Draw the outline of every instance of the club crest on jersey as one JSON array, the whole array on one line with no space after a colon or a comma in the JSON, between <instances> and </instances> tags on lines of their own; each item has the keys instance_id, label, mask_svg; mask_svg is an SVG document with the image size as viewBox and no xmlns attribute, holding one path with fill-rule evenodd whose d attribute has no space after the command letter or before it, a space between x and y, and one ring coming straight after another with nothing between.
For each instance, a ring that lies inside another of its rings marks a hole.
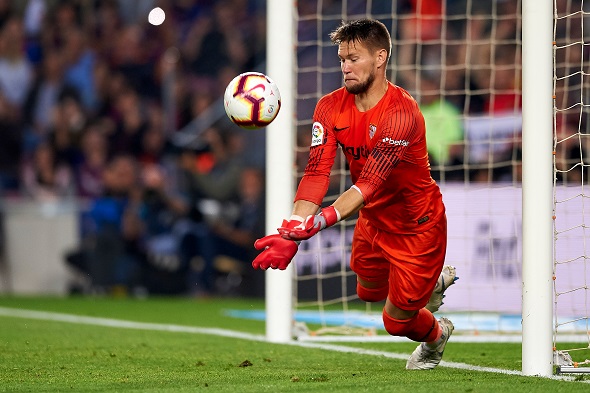
<instances>
[{"instance_id":1,"label":"club crest on jersey","mask_svg":"<svg viewBox=\"0 0 590 393\"><path fill-rule=\"evenodd\" d=\"M312 126L312 135L311 146L317 146L322 144L324 140L324 129L321 123L317 122L314 122Z\"/></svg>"},{"instance_id":2,"label":"club crest on jersey","mask_svg":"<svg viewBox=\"0 0 590 393\"><path fill-rule=\"evenodd\" d=\"M372 139L375 134L377 129L376 125L372 124L370 124L369 127L369 137Z\"/></svg>"}]
</instances>

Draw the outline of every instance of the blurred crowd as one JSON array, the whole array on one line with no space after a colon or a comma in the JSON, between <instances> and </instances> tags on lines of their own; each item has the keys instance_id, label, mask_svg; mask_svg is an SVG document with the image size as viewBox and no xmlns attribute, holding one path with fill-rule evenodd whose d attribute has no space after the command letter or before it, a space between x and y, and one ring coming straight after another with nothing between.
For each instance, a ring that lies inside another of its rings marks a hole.
<instances>
[{"instance_id":1,"label":"blurred crowd","mask_svg":"<svg viewBox=\"0 0 590 393\"><path fill-rule=\"evenodd\" d=\"M245 133L219 114L223 89L240 71L264 71L266 32L265 0L0 0L0 190L3 197L25 197L40 201L75 200L82 206L80 247L67 255L67 262L86 278L73 286L72 291L97 292L180 293L201 296L238 290L258 296L262 291L261 278L248 267L254 253L252 242L264 233L264 140L255 132ZM408 89L419 102L426 119L433 176L441 181L520 181L521 47L520 1L410 0L355 2L299 0L297 110L300 164L305 162L312 111L317 98L340 85L341 75L333 46L320 44L340 22L342 15L374 15L391 28L394 39L390 80ZM583 150L567 132L577 133L579 119L565 111L560 126L564 131L563 157L564 169L580 161ZM148 23L147 13L157 5L165 11L166 21L157 27ZM564 65L576 64L576 50L562 52ZM564 172L560 176L580 185L581 171ZM557 31L562 37L576 36L572 23ZM312 66L323 73L322 80L306 69ZM575 9L577 1L557 1ZM567 108L571 97L564 95L562 105ZM495 118L505 119L499 127L492 124Z\"/></svg>"},{"instance_id":2,"label":"blurred crowd","mask_svg":"<svg viewBox=\"0 0 590 393\"><path fill-rule=\"evenodd\" d=\"M252 258L254 240L264 234L264 173L261 158L248 155L246 135L224 118L206 123L178 144L173 138L175 132L191 128L193 121L216 104L229 80L242 71L257 69L264 60L264 3L244 0L202 1L105 0L0 0L0 187L3 197L23 197L41 201L73 200L81 205L80 247L66 255L68 264L80 273L80 281L72 283L72 292L179 293L200 296L242 290L254 295L261 291L259 278L245 268ZM148 23L147 13L157 5L165 9L166 21L157 27Z\"/></svg>"}]
</instances>

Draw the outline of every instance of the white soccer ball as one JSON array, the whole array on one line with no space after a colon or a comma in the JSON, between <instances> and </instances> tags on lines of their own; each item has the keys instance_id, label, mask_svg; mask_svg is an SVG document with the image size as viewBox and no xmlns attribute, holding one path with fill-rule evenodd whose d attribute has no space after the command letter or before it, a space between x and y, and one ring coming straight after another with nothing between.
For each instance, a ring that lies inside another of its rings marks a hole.
<instances>
[{"instance_id":1,"label":"white soccer ball","mask_svg":"<svg viewBox=\"0 0 590 393\"><path fill-rule=\"evenodd\" d=\"M267 126L276 118L281 106L281 100L280 93L277 86L274 81L264 74L256 72L246 72L235 77L228 85L225 91L224 98L224 105L226 113L230 120L237 125L243 128L250 129L255 129Z\"/></svg>"}]
</instances>

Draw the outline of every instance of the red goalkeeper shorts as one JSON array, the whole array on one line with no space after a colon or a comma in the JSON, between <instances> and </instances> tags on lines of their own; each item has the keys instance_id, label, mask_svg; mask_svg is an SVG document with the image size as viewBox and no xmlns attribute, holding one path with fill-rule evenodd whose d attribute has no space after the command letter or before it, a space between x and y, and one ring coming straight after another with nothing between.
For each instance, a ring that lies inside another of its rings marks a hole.
<instances>
[{"instance_id":1,"label":"red goalkeeper shorts","mask_svg":"<svg viewBox=\"0 0 590 393\"><path fill-rule=\"evenodd\" d=\"M362 217L358 219L353 236L351 260L351 269L363 280L376 283L389 283L388 297L391 303L402 310L419 310L427 304L443 267L445 258L447 241L447 227L446 216L438 223L425 232L416 234L395 234L378 230Z\"/></svg>"}]
</instances>

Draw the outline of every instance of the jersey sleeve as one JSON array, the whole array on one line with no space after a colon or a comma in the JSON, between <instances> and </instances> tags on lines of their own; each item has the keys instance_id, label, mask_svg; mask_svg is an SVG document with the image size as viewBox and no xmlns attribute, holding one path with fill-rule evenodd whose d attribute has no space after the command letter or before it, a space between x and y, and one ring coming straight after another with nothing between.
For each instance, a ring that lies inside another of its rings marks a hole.
<instances>
[{"instance_id":1,"label":"jersey sleeve","mask_svg":"<svg viewBox=\"0 0 590 393\"><path fill-rule=\"evenodd\" d=\"M379 138L371 152L365 164L355 185L363 195L365 204L369 203L375 193L389 176L391 172L397 165L403 157L406 150L415 138L417 126L417 118L414 107L409 106L401 106L391 110L383 116L384 120L381 125L382 129L378 137Z\"/></svg>"},{"instance_id":2,"label":"jersey sleeve","mask_svg":"<svg viewBox=\"0 0 590 393\"><path fill-rule=\"evenodd\" d=\"M314 112L312 130L312 137L308 162L305 169L303 177L299 184L295 197L295 201L300 200L304 200L309 201L317 205L321 205L328 188L331 169L333 165L337 150L337 143L333 129L334 125L334 99L330 96L325 96L317 104Z\"/></svg>"}]
</instances>

